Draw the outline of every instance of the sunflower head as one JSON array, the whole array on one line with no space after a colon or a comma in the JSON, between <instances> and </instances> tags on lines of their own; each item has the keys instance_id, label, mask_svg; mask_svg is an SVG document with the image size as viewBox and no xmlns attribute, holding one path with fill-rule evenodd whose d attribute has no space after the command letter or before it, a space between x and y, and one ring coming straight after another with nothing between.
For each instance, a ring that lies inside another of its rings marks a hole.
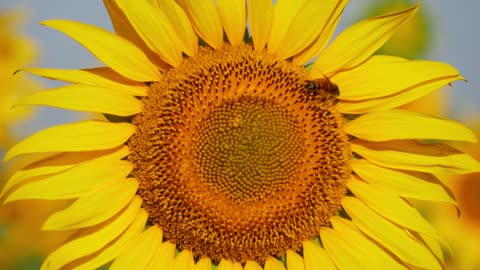
<instances>
[{"instance_id":1,"label":"sunflower head","mask_svg":"<svg viewBox=\"0 0 480 270\"><path fill-rule=\"evenodd\" d=\"M42 227L47 230L80 230L71 241L50 254L43 265L44 269L79 266L90 269L112 261L111 269L160 269L336 269L399 269L408 267L440 269L443 259L440 246L446 244L407 200L416 199L456 203L432 174L444 172L464 173L480 170L480 164L469 156L442 142L450 140L476 141L473 132L458 123L397 108L463 77L450 65L431 61L411 61L398 57L383 55L372 56L400 26L412 17L419 6L362 21L345 30L329 43L347 1L265 1L261 0L209 1L150 1L104 0L116 33L82 23L64 20L50 20L42 23L75 38L107 66L80 70L28 69L31 73L73 84L32 95L21 101L20 105L46 105L68 109L104 113L107 120L84 121L49 128L33 135L11 148L4 159L24 158L26 165L11 178L3 191L7 202L28 198L55 199L76 199L71 206L52 215Z\"/></svg>"}]
</instances>

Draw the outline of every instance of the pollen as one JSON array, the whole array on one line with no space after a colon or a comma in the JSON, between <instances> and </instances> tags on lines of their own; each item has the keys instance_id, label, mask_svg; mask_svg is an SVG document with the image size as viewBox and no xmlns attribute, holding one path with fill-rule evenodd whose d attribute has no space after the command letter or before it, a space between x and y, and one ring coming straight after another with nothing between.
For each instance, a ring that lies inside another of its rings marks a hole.
<instances>
[{"instance_id":1,"label":"pollen","mask_svg":"<svg viewBox=\"0 0 480 270\"><path fill-rule=\"evenodd\" d=\"M217 262L223 259L242 263L251 260L263 263L268 256L282 257L288 249L301 252L302 242L316 237L321 227L327 225L330 218L339 213L341 200L347 191L345 183L350 176L351 151L347 136L343 129L343 116L335 109L336 97L328 92L312 92L304 85L309 78L304 68L261 51L254 51L249 45L227 46L220 49L201 48L196 56L185 59L181 66L165 71L163 80L150 84L149 94L143 99L144 111L132 120L138 128L128 143L131 153L129 159L134 165L133 175L140 181L138 193L143 199L143 206L149 214L149 221L162 229L164 239L176 244L180 250L191 250L196 258L208 257Z\"/></svg>"}]
</instances>

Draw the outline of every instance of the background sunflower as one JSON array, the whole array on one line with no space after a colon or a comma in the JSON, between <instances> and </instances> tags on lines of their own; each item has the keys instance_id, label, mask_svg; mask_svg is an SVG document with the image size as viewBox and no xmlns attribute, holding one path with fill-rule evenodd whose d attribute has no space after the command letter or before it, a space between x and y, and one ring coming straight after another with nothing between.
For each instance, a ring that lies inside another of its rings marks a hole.
<instances>
[{"instance_id":1,"label":"background sunflower","mask_svg":"<svg viewBox=\"0 0 480 270\"><path fill-rule=\"evenodd\" d=\"M18 130L22 121L26 121L36 114L28 108L11 108L18 100L40 88L40 84L21 72L13 75L15 71L33 63L37 55L36 45L31 39L21 32L21 27L27 19L27 12L22 9L0 9L0 148L2 152L17 141L19 136ZM66 233L45 233L40 230L42 224L49 215L65 205L63 202L45 202L37 200L27 200L0 207L0 269L37 269L45 256L66 237ZM0 168L0 186L2 186L16 165L11 163L6 167L2 164Z\"/></svg>"}]
</instances>

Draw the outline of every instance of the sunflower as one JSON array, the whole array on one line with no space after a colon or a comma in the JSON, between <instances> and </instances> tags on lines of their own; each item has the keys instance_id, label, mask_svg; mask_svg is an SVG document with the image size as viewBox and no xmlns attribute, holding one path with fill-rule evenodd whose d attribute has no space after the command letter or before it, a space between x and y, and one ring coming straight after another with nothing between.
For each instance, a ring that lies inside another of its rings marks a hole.
<instances>
[{"instance_id":1,"label":"sunflower","mask_svg":"<svg viewBox=\"0 0 480 270\"><path fill-rule=\"evenodd\" d=\"M50 200L76 199L69 207L50 216L43 226L45 230L80 230L73 238L48 256L41 269L77 268L90 270L108 263L112 269L356 269L441 268L443 239L409 202L410 198L456 204L454 200L433 175L440 172L465 173L480 170L478 161L441 141L476 141L475 135L467 128L451 120L436 118L395 108L462 78L456 69L446 64L432 61L412 61L392 56L372 54L387 41L397 28L414 15L419 6L362 21L348 28L329 43L347 1L263 1L259 0L175 1L154 1L104 0L116 33L83 23L64 20L47 20L42 24L63 32L87 48L107 66L80 70L33 68L24 70L40 76L73 83L67 86L37 93L22 100L18 105L45 105L74 110L103 113L108 120L76 122L47 128L18 143L7 152L4 160L22 159L26 165L11 177L2 194L8 202L30 198Z\"/></svg>"},{"instance_id":2,"label":"sunflower","mask_svg":"<svg viewBox=\"0 0 480 270\"><path fill-rule=\"evenodd\" d=\"M14 10L8 11L4 10L0 10L0 83L1 87L0 96L0 148L4 148L12 146L14 139L10 131L10 129L14 123L27 118L30 114L30 110L24 107L19 107L12 110L12 106L21 98L33 92L33 90L38 89L39 85L24 75L26 74L16 74L16 76L12 76L15 71L34 61L36 53L34 43L26 37L19 34L19 29L25 17L25 13L20 10Z\"/></svg>"}]
</instances>

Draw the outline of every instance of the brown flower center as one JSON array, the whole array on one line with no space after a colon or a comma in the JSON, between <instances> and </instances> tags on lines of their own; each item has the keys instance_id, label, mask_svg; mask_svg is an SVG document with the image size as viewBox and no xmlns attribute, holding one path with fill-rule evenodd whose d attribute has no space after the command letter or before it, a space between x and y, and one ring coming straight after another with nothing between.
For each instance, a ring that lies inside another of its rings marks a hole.
<instances>
[{"instance_id":1,"label":"brown flower center","mask_svg":"<svg viewBox=\"0 0 480 270\"><path fill-rule=\"evenodd\" d=\"M254 51L248 46L225 47L219 50L201 49L195 57L186 59L182 65L165 73L164 80L151 84L149 96L144 99L144 111L133 120L139 129L129 142L131 150L130 160L135 166L133 174L140 182L139 191L151 221L163 230L165 239L177 244L179 248L191 250L197 257L208 257L216 261L223 259L239 262L250 260L262 262L269 256L283 256L286 250L300 251L302 242L316 237L321 226L328 224L329 218L339 212L341 199L346 192L345 181L349 178L351 153L347 137L342 128L344 118L334 109L335 97L329 93L304 87L308 77L303 68L261 52Z\"/></svg>"},{"instance_id":2,"label":"brown flower center","mask_svg":"<svg viewBox=\"0 0 480 270\"><path fill-rule=\"evenodd\" d=\"M242 97L235 100L228 100L210 112L201 123L197 133L193 138L193 151L196 168L201 182L214 192L223 194L240 203L247 203L254 202L280 191L289 185L294 178L294 173L299 162L304 153L304 141L297 131L298 125L295 120L290 117L287 110L270 100L247 97Z\"/></svg>"}]
</instances>

